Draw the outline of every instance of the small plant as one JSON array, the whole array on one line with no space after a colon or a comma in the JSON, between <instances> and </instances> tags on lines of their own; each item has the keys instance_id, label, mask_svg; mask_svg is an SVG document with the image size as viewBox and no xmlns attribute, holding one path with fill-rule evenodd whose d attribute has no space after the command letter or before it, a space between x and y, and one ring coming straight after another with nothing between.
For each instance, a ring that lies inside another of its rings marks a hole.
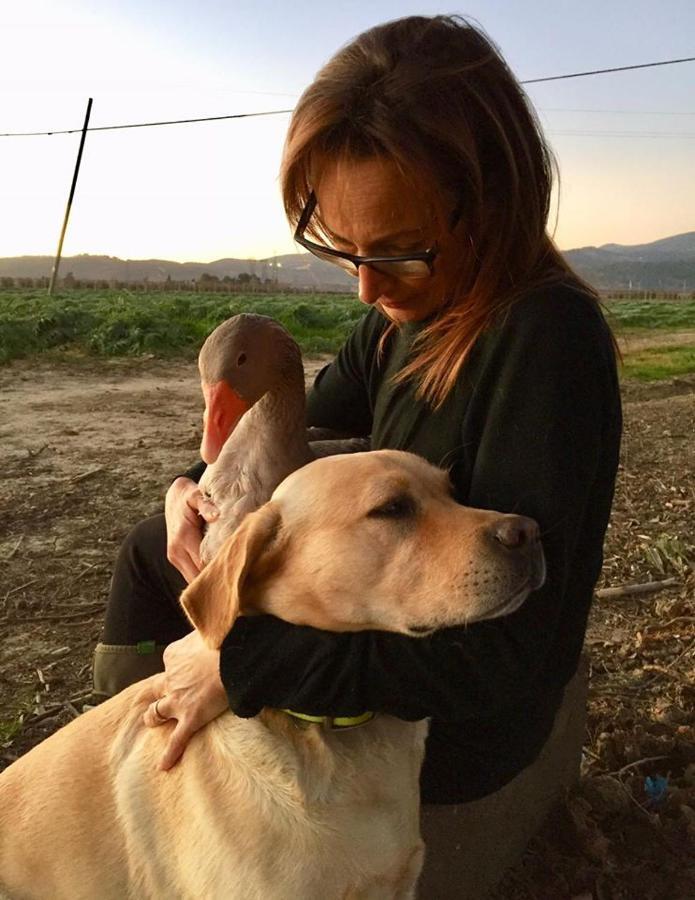
<instances>
[{"instance_id":1,"label":"small plant","mask_svg":"<svg viewBox=\"0 0 695 900\"><path fill-rule=\"evenodd\" d=\"M24 721L24 713L15 716L9 719L4 720L0 720L0 748L9 746L12 740L21 732Z\"/></svg>"},{"instance_id":2,"label":"small plant","mask_svg":"<svg viewBox=\"0 0 695 900\"><path fill-rule=\"evenodd\" d=\"M647 546L644 551L644 555L652 567L661 575L666 575L669 568L682 577L690 570L693 548L688 546L677 537L662 533L654 542Z\"/></svg>"}]
</instances>

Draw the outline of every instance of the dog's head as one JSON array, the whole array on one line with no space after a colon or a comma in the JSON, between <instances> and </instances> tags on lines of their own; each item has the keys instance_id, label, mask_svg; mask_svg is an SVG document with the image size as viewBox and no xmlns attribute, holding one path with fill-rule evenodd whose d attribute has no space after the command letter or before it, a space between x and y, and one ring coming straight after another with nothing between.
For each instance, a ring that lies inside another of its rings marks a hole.
<instances>
[{"instance_id":1,"label":"dog's head","mask_svg":"<svg viewBox=\"0 0 695 900\"><path fill-rule=\"evenodd\" d=\"M544 563L536 522L522 517L463 507L452 499L447 474L414 455L397 451L375 451L320 459L291 474L275 491L270 501L247 518L181 596L188 617L210 646L219 647L238 614L271 613L288 621L334 631L385 630L422 636L443 627L497 617L513 612L544 579Z\"/></svg>"}]
</instances>

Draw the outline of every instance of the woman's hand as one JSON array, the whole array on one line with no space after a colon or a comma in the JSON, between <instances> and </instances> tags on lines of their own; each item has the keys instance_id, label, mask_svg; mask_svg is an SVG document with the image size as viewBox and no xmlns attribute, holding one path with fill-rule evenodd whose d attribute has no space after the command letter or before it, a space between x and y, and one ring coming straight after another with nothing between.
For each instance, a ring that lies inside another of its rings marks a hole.
<instances>
[{"instance_id":1,"label":"woman's hand","mask_svg":"<svg viewBox=\"0 0 695 900\"><path fill-rule=\"evenodd\" d=\"M219 650L212 650L205 645L197 630L170 645L164 651L165 672L153 681L153 700L143 716L144 723L151 727L159 726L169 719L176 719L177 723L170 735L166 749L159 763L160 770L168 770L180 759L189 740L197 731L229 708L228 699L219 675Z\"/></svg>"},{"instance_id":2,"label":"woman's hand","mask_svg":"<svg viewBox=\"0 0 695 900\"><path fill-rule=\"evenodd\" d=\"M201 572L200 547L203 534L203 522L214 522L219 513L217 507L210 501L206 499L195 482L185 477L178 477L167 490L165 502L165 516L167 536L167 558L171 564L175 566L189 583Z\"/></svg>"}]
</instances>

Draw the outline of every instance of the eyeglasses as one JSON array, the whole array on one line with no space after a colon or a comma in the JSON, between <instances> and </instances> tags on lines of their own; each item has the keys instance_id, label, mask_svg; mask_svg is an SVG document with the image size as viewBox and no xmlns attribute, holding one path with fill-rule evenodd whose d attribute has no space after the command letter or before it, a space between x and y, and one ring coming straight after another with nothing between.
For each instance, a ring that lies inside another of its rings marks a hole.
<instances>
[{"instance_id":1,"label":"eyeglasses","mask_svg":"<svg viewBox=\"0 0 695 900\"><path fill-rule=\"evenodd\" d=\"M293 239L320 259L338 266L352 276L357 277L360 265L367 265L380 273L399 278L422 278L431 276L434 270L433 263L439 251L436 244L426 251L404 255L388 256L360 256L344 252L310 241L304 237L304 232L317 204L316 197L313 190L301 215ZM457 208L451 227L455 225L460 215L460 210Z\"/></svg>"}]
</instances>

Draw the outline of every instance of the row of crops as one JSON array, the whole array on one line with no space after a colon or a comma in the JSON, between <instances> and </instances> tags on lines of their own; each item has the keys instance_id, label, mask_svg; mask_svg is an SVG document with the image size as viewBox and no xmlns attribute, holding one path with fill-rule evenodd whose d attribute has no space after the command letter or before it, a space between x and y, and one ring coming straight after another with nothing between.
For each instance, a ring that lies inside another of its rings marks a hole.
<instances>
[{"instance_id":1,"label":"row of crops","mask_svg":"<svg viewBox=\"0 0 695 900\"><path fill-rule=\"evenodd\" d=\"M271 316L281 322L293 335L305 353L334 353L366 309L354 296L318 295L182 293L131 294L117 291L72 291L49 297L42 291L0 292L0 362L52 350L78 351L93 355L116 356L150 354L160 357L185 356L195 354L207 334L226 318L242 312L251 312Z\"/></svg>"},{"instance_id":2,"label":"row of crops","mask_svg":"<svg viewBox=\"0 0 695 900\"><path fill-rule=\"evenodd\" d=\"M44 290L0 290L0 363L48 351L68 351L100 356L123 356L149 354L159 357L188 356L196 353L206 335L224 319L241 312L253 312L274 317L290 331L305 353L334 353L366 309L355 297L330 294L227 294L194 292L148 293L113 290L72 290L49 298ZM671 300L610 300L603 305L616 332L695 329L695 301Z\"/></svg>"}]
</instances>

